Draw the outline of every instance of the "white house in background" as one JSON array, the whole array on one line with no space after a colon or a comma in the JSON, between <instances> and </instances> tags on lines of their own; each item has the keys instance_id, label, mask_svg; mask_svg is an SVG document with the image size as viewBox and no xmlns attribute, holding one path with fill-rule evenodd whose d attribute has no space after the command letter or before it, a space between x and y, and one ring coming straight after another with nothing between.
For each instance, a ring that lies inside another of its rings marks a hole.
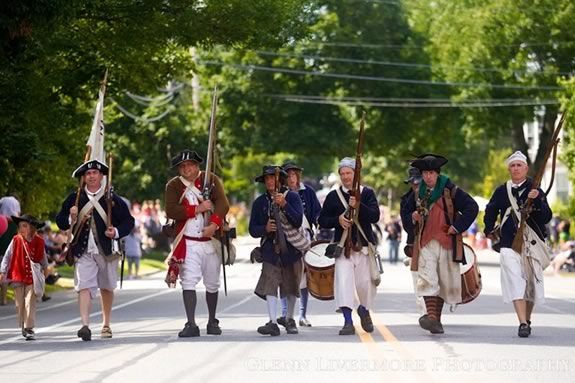
<instances>
[{"instance_id":1,"label":"white house in background","mask_svg":"<svg viewBox=\"0 0 575 383\"><path fill-rule=\"evenodd\" d=\"M560 133L561 140L558 149L558 156L556 164L555 177L553 185L547 197L550 206L557 201L567 202L568 198L573 192L573 187L569 181L568 173L568 169L559 159L562 147L562 140L564 129ZM529 148L527 153L533 162L540 144L539 140L542 127L542 123L537 115L533 121L525 123L523 127L525 138ZM546 169L542 181L542 189L546 191L550 182L552 166L552 157L546 165ZM559 121L560 116L557 117L556 125Z\"/></svg>"}]
</instances>

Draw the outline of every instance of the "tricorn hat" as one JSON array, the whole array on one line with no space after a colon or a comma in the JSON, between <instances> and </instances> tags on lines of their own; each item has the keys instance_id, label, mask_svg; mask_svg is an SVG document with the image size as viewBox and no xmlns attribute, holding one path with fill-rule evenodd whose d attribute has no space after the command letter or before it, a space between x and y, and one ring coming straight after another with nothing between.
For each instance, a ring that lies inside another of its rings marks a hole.
<instances>
[{"instance_id":1,"label":"tricorn hat","mask_svg":"<svg viewBox=\"0 0 575 383\"><path fill-rule=\"evenodd\" d=\"M287 172L288 170L292 170L303 171L304 169L304 168L297 166L295 162L290 160L287 161L283 163L285 164L282 165L282 169Z\"/></svg>"},{"instance_id":2,"label":"tricorn hat","mask_svg":"<svg viewBox=\"0 0 575 383\"><path fill-rule=\"evenodd\" d=\"M421 171L430 170L434 170L439 171L442 166L448 162L447 158L439 155L431 154L422 154L415 159L411 162L411 166L415 167Z\"/></svg>"},{"instance_id":3,"label":"tricorn hat","mask_svg":"<svg viewBox=\"0 0 575 383\"><path fill-rule=\"evenodd\" d=\"M78 177L82 176L89 170L94 169L99 170L102 174L107 175L109 170L107 165L103 163L96 159L94 159L86 162L81 165L72 173L72 177Z\"/></svg>"},{"instance_id":4,"label":"tricorn hat","mask_svg":"<svg viewBox=\"0 0 575 383\"><path fill-rule=\"evenodd\" d=\"M404 180L404 183L407 184L409 183L418 184L422 181L421 171L417 168L412 166L408 168L408 178Z\"/></svg>"},{"instance_id":5,"label":"tricorn hat","mask_svg":"<svg viewBox=\"0 0 575 383\"><path fill-rule=\"evenodd\" d=\"M285 170L283 170L281 166L275 165L264 165L262 169L262 174L258 176L255 178L255 182L258 182L263 183L266 175L275 175L276 169L277 168L279 168L279 171L280 177L287 178L287 174Z\"/></svg>"},{"instance_id":6,"label":"tricorn hat","mask_svg":"<svg viewBox=\"0 0 575 383\"><path fill-rule=\"evenodd\" d=\"M203 158L199 156L197 152L186 149L182 151L175 156L171 159L171 168L175 168L182 163L186 161L193 161L198 163L199 164L203 163Z\"/></svg>"},{"instance_id":7,"label":"tricorn hat","mask_svg":"<svg viewBox=\"0 0 575 383\"><path fill-rule=\"evenodd\" d=\"M11 216L11 217L13 221L17 226L20 222L26 222L32 225L38 229L39 229L45 226L44 222L39 220L34 217L27 214L23 214L25 215L17 216Z\"/></svg>"}]
</instances>

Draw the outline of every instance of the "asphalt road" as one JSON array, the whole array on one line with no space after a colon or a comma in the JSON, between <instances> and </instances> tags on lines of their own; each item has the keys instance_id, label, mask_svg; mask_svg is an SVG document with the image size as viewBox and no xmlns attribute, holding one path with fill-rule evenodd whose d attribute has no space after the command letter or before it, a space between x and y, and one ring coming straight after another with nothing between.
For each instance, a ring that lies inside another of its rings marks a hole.
<instances>
[{"instance_id":1,"label":"asphalt road","mask_svg":"<svg viewBox=\"0 0 575 383\"><path fill-rule=\"evenodd\" d=\"M502 303L499 285L499 270L495 255L484 253L480 255L483 289L479 298L451 313L445 308L443 318L445 335L432 335L420 328L409 270L403 264L385 265L385 273L378 291L373 317L376 328L371 335L362 331L356 316L357 335L339 336L338 331L343 323L341 314L335 313L334 301L320 301L310 297L308 316L314 327L301 328L298 335L283 334L273 338L259 335L255 329L267 321L266 303L253 294L261 266L247 261L253 242L243 239L239 245L238 262L227 270L229 292L227 297L221 293L218 311L223 336L205 335L207 313L203 291L199 291L197 319L201 329L200 338L177 339L185 320L180 288L166 289L161 273L143 279L126 281L123 289L117 291L112 320L113 339L98 339L101 317L97 300L92 315L93 341L84 343L75 335L80 323L74 292L57 293L49 302L39 303L36 341L25 341L17 330L13 306L0 306L0 382L186 382L190 381L241 382L374 382L389 378L391 382L506 382L573 381L575 377L575 278L570 276L546 277L547 303L537 308L533 320L533 335L528 338L518 338L516 318L511 306Z\"/></svg>"}]
</instances>

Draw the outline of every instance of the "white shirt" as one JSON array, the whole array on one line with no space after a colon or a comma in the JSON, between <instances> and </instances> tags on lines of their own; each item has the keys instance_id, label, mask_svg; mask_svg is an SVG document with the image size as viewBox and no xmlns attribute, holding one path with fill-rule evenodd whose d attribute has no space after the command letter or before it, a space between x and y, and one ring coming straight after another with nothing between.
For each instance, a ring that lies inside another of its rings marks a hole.
<instances>
[{"instance_id":1,"label":"white shirt","mask_svg":"<svg viewBox=\"0 0 575 383\"><path fill-rule=\"evenodd\" d=\"M204 214L196 214L194 218L189 218L186 223L184 230L184 235L191 237L201 237L204 226ZM200 201L197 195L190 190L188 190L185 195L185 197L191 205L199 205Z\"/></svg>"},{"instance_id":2,"label":"white shirt","mask_svg":"<svg viewBox=\"0 0 575 383\"><path fill-rule=\"evenodd\" d=\"M88 243L86 251L88 253L95 254L99 253L99 251L94 238L91 228L90 227L88 238ZM90 197L94 197L100 192L102 187L99 188L96 192L92 192L87 189L87 187L85 187L85 191ZM92 215L94 214L98 214L97 212L93 211L92 210Z\"/></svg>"}]
</instances>

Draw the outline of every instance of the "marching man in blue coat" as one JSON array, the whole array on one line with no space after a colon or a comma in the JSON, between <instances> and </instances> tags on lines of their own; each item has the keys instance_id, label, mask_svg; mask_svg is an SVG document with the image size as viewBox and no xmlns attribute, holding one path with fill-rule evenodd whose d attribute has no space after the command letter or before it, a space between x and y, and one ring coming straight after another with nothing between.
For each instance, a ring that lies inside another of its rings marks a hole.
<instances>
[{"instance_id":1,"label":"marching man in blue coat","mask_svg":"<svg viewBox=\"0 0 575 383\"><path fill-rule=\"evenodd\" d=\"M102 180L108 173L108 166L97 160L90 160L79 167L73 172L73 177L84 177L85 186L80 193L78 206L75 206L76 192L71 193L63 203L61 209L56 218L57 225L62 230L72 229L74 236L70 249L75 259L74 272L74 282L79 304L82 326L76 335L86 341L91 341L91 331L89 327L89 322L92 299L96 297L99 288L101 297L103 323L101 338L112 338L112 331L110 325L110 319L114 293L117 283L117 273L120 255L113 251L112 241L127 236L133 229L135 221L123 199L116 194L112 194L113 201L111 219L112 226L108 226L108 221L105 189L102 185Z\"/></svg>"},{"instance_id":2,"label":"marching man in blue coat","mask_svg":"<svg viewBox=\"0 0 575 383\"><path fill-rule=\"evenodd\" d=\"M285 327L288 334L297 334L298 330L294 318L294 311L296 299L300 294L300 280L302 273L302 254L309 246L309 239L303 238L300 229L303 218L303 208L301 199L297 193L289 190L284 186L287 175L279 166L264 166L261 175L254 180L265 184L266 192L255 200L252 206L249 227L250 235L255 238L261 238L261 246L262 270L254 293L266 301L270 321L256 330L263 335L279 336L280 332L276 318L277 314L278 290L281 298L286 298L288 307ZM281 185L277 191L276 175L279 171Z\"/></svg>"},{"instance_id":3,"label":"marching man in blue coat","mask_svg":"<svg viewBox=\"0 0 575 383\"><path fill-rule=\"evenodd\" d=\"M373 189L365 186L360 186L360 201L349 194L353 184L354 171L356 164L355 159L347 157L341 160L338 167L341 185L338 189L332 191L327 195L318 220L321 228L335 228L334 241L339 243L345 230L349 230L351 234L352 247L349 257L342 255L335 259L335 270L334 293L337 306L344 315L344 325L338 335L351 335L355 334L352 318L352 310L356 305L356 294L359 299L358 314L361 320L361 326L367 332L373 332L374 328L369 310L373 309L373 304L376 293L376 286L372 281L370 270L370 262L368 248L368 241L375 246L376 242L371 224L378 223L380 216L379 206ZM348 204L359 211L358 221L361 229L351 220L347 219L344 214Z\"/></svg>"},{"instance_id":4,"label":"marching man in blue coat","mask_svg":"<svg viewBox=\"0 0 575 383\"><path fill-rule=\"evenodd\" d=\"M543 270L548 262L546 245L544 241L548 234L545 225L552 219L552 213L542 189L533 188L533 180L527 177L529 169L526 156L519 151L515 151L506 161L511 179L496 189L486 207L484 219L486 235L494 240L494 227L499 216L500 220L500 241L501 285L504 303L513 303L519 322L518 337L528 337L531 333L531 317L535 303L544 303ZM532 199L532 209L527 220L526 231L522 254L517 253L512 247L522 213L521 209L526 204L528 199Z\"/></svg>"}]
</instances>

